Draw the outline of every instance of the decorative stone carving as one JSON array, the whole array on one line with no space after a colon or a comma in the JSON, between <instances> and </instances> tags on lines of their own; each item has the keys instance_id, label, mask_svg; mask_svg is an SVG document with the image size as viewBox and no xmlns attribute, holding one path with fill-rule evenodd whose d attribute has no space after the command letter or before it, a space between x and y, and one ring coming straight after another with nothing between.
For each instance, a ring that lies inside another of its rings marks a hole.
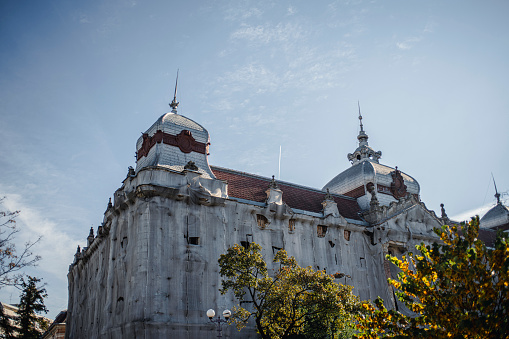
<instances>
[{"instance_id":1,"label":"decorative stone carving","mask_svg":"<svg viewBox=\"0 0 509 339\"><path fill-rule=\"evenodd\" d=\"M184 167L184 169L195 171L198 171L199 169L195 164L195 162L191 161L189 161Z\"/></svg>"},{"instance_id":2,"label":"decorative stone carving","mask_svg":"<svg viewBox=\"0 0 509 339\"><path fill-rule=\"evenodd\" d=\"M280 190L278 185L274 177L272 175L272 179L266 191L267 197L267 201L265 202L269 205L272 204L281 205L283 204L282 197L282 191Z\"/></svg>"},{"instance_id":3,"label":"decorative stone carving","mask_svg":"<svg viewBox=\"0 0 509 339\"><path fill-rule=\"evenodd\" d=\"M444 204L442 203L440 204L441 208L441 218L444 219L448 219L448 217L445 211Z\"/></svg>"},{"instance_id":4,"label":"decorative stone carving","mask_svg":"<svg viewBox=\"0 0 509 339\"><path fill-rule=\"evenodd\" d=\"M193 149L193 148L195 141L190 131L186 130L183 130L176 136L177 144L180 150L184 153L190 153Z\"/></svg>"},{"instance_id":5,"label":"decorative stone carving","mask_svg":"<svg viewBox=\"0 0 509 339\"><path fill-rule=\"evenodd\" d=\"M323 210L323 216L326 217L330 215L334 217L339 217L340 215L337 205L329 191L329 189L327 189L324 201L322 202Z\"/></svg>"},{"instance_id":6,"label":"decorative stone carving","mask_svg":"<svg viewBox=\"0 0 509 339\"><path fill-rule=\"evenodd\" d=\"M393 179L390 189L392 194L394 198L399 199L406 196L407 194L407 187L404 183L404 180L401 174L401 171L399 171L397 165L395 171L391 173L391 175Z\"/></svg>"},{"instance_id":7,"label":"decorative stone carving","mask_svg":"<svg viewBox=\"0 0 509 339\"><path fill-rule=\"evenodd\" d=\"M152 137L145 133L142 135L143 141L141 148L137 152L137 160L140 160L142 157L147 156L151 148L157 143L161 143L173 146L177 146L184 153L196 152L203 154L208 154L208 145L200 142L196 141L189 130L183 130L177 135L172 135L164 132L160 130L157 130Z\"/></svg>"}]
</instances>

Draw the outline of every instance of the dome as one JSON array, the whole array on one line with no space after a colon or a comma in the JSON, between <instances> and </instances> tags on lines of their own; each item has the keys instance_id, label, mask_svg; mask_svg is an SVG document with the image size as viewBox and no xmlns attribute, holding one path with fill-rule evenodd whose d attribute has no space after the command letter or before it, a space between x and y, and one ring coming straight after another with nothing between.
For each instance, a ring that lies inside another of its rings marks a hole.
<instances>
[{"instance_id":1,"label":"dome","mask_svg":"<svg viewBox=\"0 0 509 339\"><path fill-rule=\"evenodd\" d=\"M136 172L147 167L161 167L180 172L186 169L196 171L200 173L207 178L215 178L208 164L208 147L210 143L209 135L206 129L194 121L184 116L177 114L176 109L163 115L139 138L136 145L137 153L137 161Z\"/></svg>"},{"instance_id":2,"label":"dome","mask_svg":"<svg viewBox=\"0 0 509 339\"><path fill-rule=\"evenodd\" d=\"M359 145L353 154L348 154L347 158L351 161L352 166L339 174L327 183L321 190L325 191L328 189L332 193L345 195L356 198L361 208L365 210L369 208L369 203L371 199L371 192L374 188L378 200L381 205L388 205L392 202L409 194L418 196L420 192L420 187L417 181L407 174L400 171L397 167L393 168L379 163L382 152L373 150L368 143L368 136L363 128L362 121L362 117L359 110L360 130L358 137Z\"/></svg>"},{"instance_id":3,"label":"dome","mask_svg":"<svg viewBox=\"0 0 509 339\"><path fill-rule=\"evenodd\" d=\"M500 195L497 191L496 196L497 200L497 204L486 213L480 220L480 227L485 228L492 228L504 225L509 224L509 207L503 205L500 199Z\"/></svg>"}]
</instances>

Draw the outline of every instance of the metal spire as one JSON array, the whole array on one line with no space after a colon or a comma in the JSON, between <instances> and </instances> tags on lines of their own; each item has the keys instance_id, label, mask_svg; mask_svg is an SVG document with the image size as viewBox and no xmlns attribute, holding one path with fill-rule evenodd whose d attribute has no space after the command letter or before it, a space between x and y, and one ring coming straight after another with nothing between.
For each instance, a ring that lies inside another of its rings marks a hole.
<instances>
[{"instance_id":1,"label":"metal spire","mask_svg":"<svg viewBox=\"0 0 509 339\"><path fill-rule=\"evenodd\" d=\"M362 121L362 117L360 107L360 102L358 101L359 116L360 124L360 131L363 132L364 132L363 127Z\"/></svg>"},{"instance_id":2,"label":"metal spire","mask_svg":"<svg viewBox=\"0 0 509 339\"><path fill-rule=\"evenodd\" d=\"M493 174L494 173L491 173L492 175L493 180L496 194L495 195L495 196L497 200L497 204L498 204L502 203L500 201L500 196L501 196L498 192L495 181Z\"/></svg>"},{"instance_id":3,"label":"metal spire","mask_svg":"<svg viewBox=\"0 0 509 339\"><path fill-rule=\"evenodd\" d=\"M172 107L172 113L177 113L176 107L177 108L179 104L180 103L176 101L177 88L178 80L178 76L179 70L177 70L177 74L176 79L175 88L173 101L168 105L171 107Z\"/></svg>"}]
</instances>

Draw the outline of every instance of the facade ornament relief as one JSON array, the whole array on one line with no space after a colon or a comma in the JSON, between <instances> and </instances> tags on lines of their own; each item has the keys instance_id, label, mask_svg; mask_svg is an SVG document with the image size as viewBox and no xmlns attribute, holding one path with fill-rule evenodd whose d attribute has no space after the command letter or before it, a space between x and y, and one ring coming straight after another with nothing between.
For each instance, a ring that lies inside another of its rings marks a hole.
<instances>
[{"instance_id":1,"label":"facade ornament relief","mask_svg":"<svg viewBox=\"0 0 509 339\"><path fill-rule=\"evenodd\" d=\"M200 169L196 166L195 162L191 161L189 161L184 167L184 169L195 171L197 171Z\"/></svg>"},{"instance_id":2,"label":"facade ornament relief","mask_svg":"<svg viewBox=\"0 0 509 339\"><path fill-rule=\"evenodd\" d=\"M391 192L394 198L399 199L405 197L407 194L407 187L404 183L404 180L401 174L401 171L399 171L397 165L395 169L391 174L393 180L390 187Z\"/></svg>"}]
</instances>

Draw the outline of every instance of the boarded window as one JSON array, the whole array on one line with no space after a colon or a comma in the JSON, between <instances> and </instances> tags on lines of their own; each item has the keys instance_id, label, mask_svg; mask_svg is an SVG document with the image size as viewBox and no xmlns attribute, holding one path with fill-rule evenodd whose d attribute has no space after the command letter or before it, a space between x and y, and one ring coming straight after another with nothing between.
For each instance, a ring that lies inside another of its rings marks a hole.
<instances>
[{"instance_id":1,"label":"boarded window","mask_svg":"<svg viewBox=\"0 0 509 339\"><path fill-rule=\"evenodd\" d=\"M257 215L257 222L258 226L262 229L266 229L264 228L268 227L269 222L267 218L265 216L258 214Z\"/></svg>"},{"instance_id":2,"label":"boarded window","mask_svg":"<svg viewBox=\"0 0 509 339\"><path fill-rule=\"evenodd\" d=\"M325 237L325 235L327 231L327 226L322 225L318 225L317 228L317 236L320 237Z\"/></svg>"},{"instance_id":3,"label":"boarded window","mask_svg":"<svg viewBox=\"0 0 509 339\"><path fill-rule=\"evenodd\" d=\"M347 230L345 230L344 233L344 237L348 242L350 239L351 231Z\"/></svg>"},{"instance_id":4,"label":"boarded window","mask_svg":"<svg viewBox=\"0 0 509 339\"><path fill-rule=\"evenodd\" d=\"M292 232L295 230L295 219L290 219L289 222L289 231Z\"/></svg>"},{"instance_id":5,"label":"boarded window","mask_svg":"<svg viewBox=\"0 0 509 339\"><path fill-rule=\"evenodd\" d=\"M275 255L283 248L275 247L277 246L272 246L272 250L274 255Z\"/></svg>"}]
</instances>

